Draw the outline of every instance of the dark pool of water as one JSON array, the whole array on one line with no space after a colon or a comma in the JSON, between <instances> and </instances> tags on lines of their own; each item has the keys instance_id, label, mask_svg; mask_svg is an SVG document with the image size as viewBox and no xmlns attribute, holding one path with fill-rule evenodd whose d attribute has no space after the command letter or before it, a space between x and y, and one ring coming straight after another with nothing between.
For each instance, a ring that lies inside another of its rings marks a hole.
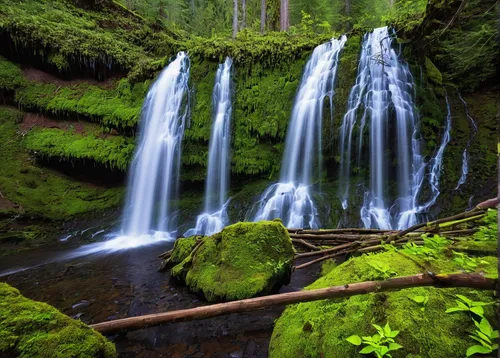
<instances>
[{"instance_id":1,"label":"dark pool of water","mask_svg":"<svg viewBox=\"0 0 500 358\"><path fill-rule=\"evenodd\" d=\"M23 295L32 299L49 303L71 317L89 324L126 317L163 312L206 305L203 301L180 284L170 279L169 274L156 272L160 261L156 256L172 247L173 243L165 243L106 254L101 253L70 259L66 258L75 251L76 242L69 240L58 244L2 257L0 261L0 273L16 267L37 266L0 277L0 281L6 282L19 289ZM202 320L164 325L107 337L115 343L120 357L266 357L274 322L282 312L283 306L241 314L234 314ZM314 265L309 268L293 272L291 284L282 288L280 292L297 291L315 280L319 274L319 265Z\"/></svg>"}]
</instances>

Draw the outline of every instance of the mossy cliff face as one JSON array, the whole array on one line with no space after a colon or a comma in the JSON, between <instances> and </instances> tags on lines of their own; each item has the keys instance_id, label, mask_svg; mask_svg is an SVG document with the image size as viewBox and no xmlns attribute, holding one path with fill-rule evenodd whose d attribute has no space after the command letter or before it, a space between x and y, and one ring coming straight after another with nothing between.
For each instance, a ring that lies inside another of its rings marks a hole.
<instances>
[{"instance_id":1,"label":"mossy cliff face","mask_svg":"<svg viewBox=\"0 0 500 358\"><path fill-rule=\"evenodd\" d=\"M49 305L44 303L33 301L22 296L18 290L4 283L0 283L0 355L8 357L43 358L111 358L117 355L113 344L105 339L101 334L91 329L83 323L68 317Z\"/></svg>"},{"instance_id":2,"label":"mossy cliff face","mask_svg":"<svg viewBox=\"0 0 500 358\"><path fill-rule=\"evenodd\" d=\"M0 106L0 152L2 159L0 163L0 190L3 196L0 208L0 214L9 215L25 214L30 216L43 217L53 219L65 219L75 215L90 212L97 212L119 204L123 193L123 188L119 187L109 188L99 187L63 176L51 169L37 166L32 158L25 149L24 145L26 140L23 136L23 132L18 123L22 120L23 114L16 109Z\"/></svg>"},{"instance_id":3,"label":"mossy cliff face","mask_svg":"<svg viewBox=\"0 0 500 358\"><path fill-rule=\"evenodd\" d=\"M267 294L289 282L294 255L294 250L287 231L279 221L267 221L256 223L239 223L226 227L222 232L209 237L199 238L197 243L195 238L177 239L172 256L178 259L185 254L186 256L182 261L171 269L172 276L184 281L190 290L203 295L210 302L242 299Z\"/></svg>"},{"instance_id":4,"label":"mossy cliff face","mask_svg":"<svg viewBox=\"0 0 500 358\"><path fill-rule=\"evenodd\" d=\"M366 294L342 299L325 300L288 306L276 323L269 348L270 357L358 357L360 348L345 341L350 335L371 336L376 333L371 323L382 325L389 321L392 330L400 330L395 341L404 347L391 353L394 358L404 357L455 358L464 357L468 347L475 343L468 335L473 326L471 319L467 313L460 312L452 314L445 313L446 309L456 306L455 294L461 294L475 301L493 302L493 292L463 289L426 288L422 287L383 293ZM429 270L439 273L456 272L461 268L453 262L439 259L431 263L393 251L356 257L332 269L306 289L315 289L371 280L381 280L389 276L400 276L416 274ZM489 264L478 268L486 271L488 275L496 276L497 259L493 257L484 257ZM417 296L428 296L428 302L424 309L410 298ZM493 306L485 306L486 317L493 323L494 311ZM384 270L375 268L381 266ZM389 270L384 272L386 266Z\"/></svg>"}]
</instances>

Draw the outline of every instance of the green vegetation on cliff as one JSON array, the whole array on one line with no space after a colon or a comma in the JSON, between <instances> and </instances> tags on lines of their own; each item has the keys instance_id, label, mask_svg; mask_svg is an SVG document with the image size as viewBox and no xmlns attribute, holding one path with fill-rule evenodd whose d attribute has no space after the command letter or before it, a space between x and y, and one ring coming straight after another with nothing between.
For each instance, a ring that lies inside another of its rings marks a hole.
<instances>
[{"instance_id":1,"label":"green vegetation on cliff","mask_svg":"<svg viewBox=\"0 0 500 358\"><path fill-rule=\"evenodd\" d=\"M23 133L17 123L22 120L22 113L14 109L0 106L0 152L2 159L0 163L0 191L4 197L14 204L17 212L23 213L33 216L42 216L53 219L65 219L78 214L92 211L94 212L118 205L121 201L123 193L123 188L101 188L66 177L49 169L36 166L33 159L28 154L23 145ZM6 209L0 208L0 213Z\"/></svg>"},{"instance_id":2,"label":"green vegetation on cliff","mask_svg":"<svg viewBox=\"0 0 500 358\"><path fill-rule=\"evenodd\" d=\"M25 145L28 150L35 152L38 157L47 158L61 158L68 161L78 160L94 162L110 169L117 169L125 172L133 156L134 145L133 140L126 137L114 136L110 136L106 138L101 138L91 135L81 135L58 129L33 129L25 136Z\"/></svg>"},{"instance_id":3,"label":"green vegetation on cliff","mask_svg":"<svg viewBox=\"0 0 500 358\"><path fill-rule=\"evenodd\" d=\"M4 283L0 283L0 355L7 357L37 358L42 357L67 358L111 358L116 356L115 346L100 334L81 322L68 317L49 305L44 303L33 301L22 296L18 290Z\"/></svg>"},{"instance_id":4,"label":"green vegetation on cliff","mask_svg":"<svg viewBox=\"0 0 500 358\"><path fill-rule=\"evenodd\" d=\"M226 227L219 233L209 237L201 238L202 242L198 246L193 244L193 238L181 239L181 243L175 245L173 253L178 259L180 254L187 255L182 261L171 269L172 276L184 281L191 291L202 294L209 302L225 300L234 300L248 298L268 294L289 282L294 256L294 250L288 233L279 220L255 223L239 223ZM185 248L196 247L192 251Z\"/></svg>"}]
</instances>

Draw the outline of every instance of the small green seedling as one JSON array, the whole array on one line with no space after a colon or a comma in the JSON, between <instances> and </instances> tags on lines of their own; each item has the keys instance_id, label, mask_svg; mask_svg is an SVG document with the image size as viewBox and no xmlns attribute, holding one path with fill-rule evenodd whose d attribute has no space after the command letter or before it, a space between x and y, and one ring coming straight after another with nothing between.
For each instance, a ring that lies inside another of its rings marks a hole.
<instances>
[{"instance_id":1,"label":"small green seedling","mask_svg":"<svg viewBox=\"0 0 500 358\"><path fill-rule=\"evenodd\" d=\"M378 358L382 358L384 357L393 358L389 352L402 348L403 346L395 342L394 338L399 334L399 330L391 330L388 321L384 327L374 324L371 324L377 329L377 335L361 337L357 335L353 335L346 339L350 343L359 347L362 344L367 345L358 353L365 354L369 354L373 353Z\"/></svg>"},{"instance_id":2,"label":"small green seedling","mask_svg":"<svg viewBox=\"0 0 500 358\"><path fill-rule=\"evenodd\" d=\"M487 265L490 263L486 261L479 258L473 258L468 256L467 254L460 252L453 251L454 257L453 261L459 264L461 268L467 272L472 272L476 270L479 265L479 264L483 265Z\"/></svg>"},{"instance_id":3,"label":"small green seedling","mask_svg":"<svg viewBox=\"0 0 500 358\"><path fill-rule=\"evenodd\" d=\"M475 354L488 354L498 349L498 344L494 343L499 337L498 330L493 330L490 324L486 318L482 318L480 322L474 321L474 323L477 328L473 334L469 336L476 341L480 343L480 345L475 345L471 346L467 349L466 356L468 357Z\"/></svg>"},{"instance_id":4,"label":"small green seedling","mask_svg":"<svg viewBox=\"0 0 500 358\"><path fill-rule=\"evenodd\" d=\"M421 306L420 310L423 312L425 311L425 308L428 302L429 298L428 296L412 296L414 297L408 296L408 298L412 300Z\"/></svg>"},{"instance_id":5,"label":"small green seedling","mask_svg":"<svg viewBox=\"0 0 500 358\"><path fill-rule=\"evenodd\" d=\"M390 269L390 266L386 263L378 261L369 261L368 264L373 268L382 274L384 279L396 275L396 272Z\"/></svg>"},{"instance_id":6,"label":"small green seedling","mask_svg":"<svg viewBox=\"0 0 500 358\"><path fill-rule=\"evenodd\" d=\"M413 242L409 242L403 246L403 252L405 252L409 254L421 257L428 261L436 260L438 252L434 249L429 247L423 246L418 245Z\"/></svg>"},{"instance_id":7,"label":"small green seedling","mask_svg":"<svg viewBox=\"0 0 500 358\"><path fill-rule=\"evenodd\" d=\"M456 296L460 300L455 300L458 306L449 308L446 311L446 313L451 313L460 311L469 312L478 316L479 317L484 318L484 311L483 306L489 305L493 303L488 303L476 301L473 301L462 295L457 294Z\"/></svg>"}]
</instances>

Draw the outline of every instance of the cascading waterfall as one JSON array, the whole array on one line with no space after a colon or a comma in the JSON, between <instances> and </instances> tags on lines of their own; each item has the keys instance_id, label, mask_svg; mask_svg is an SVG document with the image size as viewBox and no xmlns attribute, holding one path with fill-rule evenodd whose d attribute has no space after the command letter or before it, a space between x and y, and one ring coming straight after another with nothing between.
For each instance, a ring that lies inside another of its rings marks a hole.
<instances>
[{"instance_id":1,"label":"cascading waterfall","mask_svg":"<svg viewBox=\"0 0 500 358\"><path fill-rule=\"evenodd\" d=\"M477 133L477 126L474 120L471 116L469 112L467 104L459 92L457 92L460 99L464 106L466 115L469 120L473 130L472 131L463 153L462 158L462 173L460 178L455 189L456 190L463 184L465 183L467 178L468 172L469 150L471 144Z\"/></svg>"},{"instance_id":2,"label":"cascading waterfall","mask_svg":"<svg viewBox=\"0 0 500 358\"><path fill-rule=\"evenodd\" d=\"M365 35L363 43L362 50L358 67L358 73L354 87L351 90L348 99L347 111L343 118L342 124L340 128L340 164L339 187L339 191L343 209L346 210L348 206L349 190L351 169L353 132L356 122L359 108L362 104L368 86L369 76L370 47ZM365 117L367 111L364 111L363 118Z\"/></svg>"},{"instance_id":3,"label":"cascading waterfall","mask_svg":"<svg viewBox=\"0 0 500 358\"><path fill-rule=\"evenodd\" d=\"M324 98L333 94L337 69L340 53L344 46L347 38L343 36L339 39L334 39L315 48L305 68L292 112L291 119L288 129L279 182L270 186L265 190L257 204L257 211L253 221L268 220L280 217L288 228L319 228L316 208L311 197L310 189L314 165L320 166L319 160L321 156L321 135Z\"/></svg>"},{"instance_id":4,"label":"cascading waterfall","mask_svg":"<svg viewBox=\"0 0 500 358\"><path fill-rule=\"evenodd\" d=\"M436 154L429 163L430 167L429 177L429 181L431 192L431 198L421 207L421 211L425 211L434 205L440 193L439 187L439 183L442 171L442 164L444 152L448 143L451 139L451 129L452 123L451 110L449 102L447 92L445 96L447 110L446 123L440 146Z\"/></svg>"},{"instance_id":5,"label":"cascading waterfall","mask_svg":"<svg viewBox=\"0 0 500 358\"><path fill-rule=\"evenodd\" d=\"M223 64L219 65L216 75L212 101L213 111L213 120L209 148L208 168L205 193L205 202L204 213L197 217L196 227L187 231L183 236L202 235L211 235L220 231L228 224L227 205L227 195L229 178L230 160L229 152L230 150L230 137L232 106L232 82L231 77L232 65L232 61L228 56Z\"/></svg>"},{"instance_id":6,"label":"cascading waterfall","mask_svg":"<svg viewBox=\"0 0 500 358\"><path fill-rule=\"evenodd\" d=\"M419 137L414 102L415 88L413 78L406 63L402 61L395 50L391 48L392 40L387 27L375 29L372 33L365 35L362 56L365 68L360 67L360 71L367 71L368 82L361 101L367 110L360 120L358 153L360 157L363 140L362 135L364 127L369 122L370 164L370 188L365 194L364 204L361 210L361 218L365 227L376 227L382 229L390 229L394 228L403 229L416 223L418 210L417 195L423 180L425 166L419 148ZM397 178L398 197L392 206L389 206L387 173L389 169L390 160L387 156L388 142L394 142L388 138L388 131L390 127L390 112L394 113L396 130Z\"/></svg>"},{"instance_id":7,"label":"cascading waterfall","mask_svg":"<svg viewBox=\"0 0 500 358\"><path fill-rule=\"evenodd\" d=\"M155 237L169 237L168 231L173 229L169 224L170 207L168 201L177 196L181 150L181 144L188 116L188 82L190 65L188 57L184 52L180 52L174 61L163 70L149 91L142 109L142 114L139 131L139 140L129 174L129 187L123 219L122 231L126 237L136 237L155 234Z\"/></svg>"}]
</instances>

